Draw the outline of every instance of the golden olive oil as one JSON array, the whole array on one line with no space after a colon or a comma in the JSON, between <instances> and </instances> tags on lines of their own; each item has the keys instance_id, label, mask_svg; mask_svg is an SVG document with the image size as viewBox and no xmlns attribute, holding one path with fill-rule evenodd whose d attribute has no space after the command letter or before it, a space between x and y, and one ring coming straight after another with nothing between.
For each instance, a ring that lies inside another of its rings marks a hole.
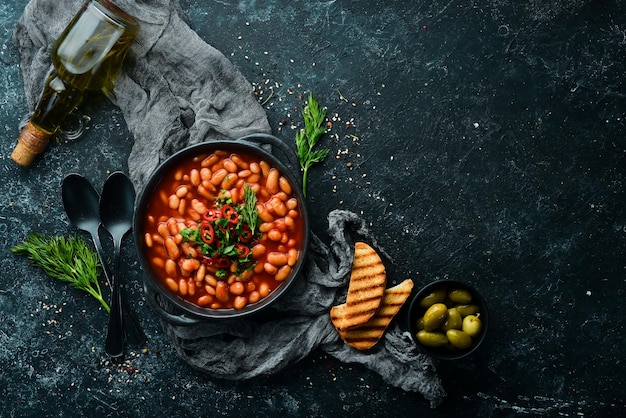
<instances>
[{"instance_id":1,"label":"golden olive oil","mask_svg":"<svg viewBox=\"0 0 626 418\"><path fill-rule=\"evenodd\" d=\"M51 52L52 69L48 75L41 97L29 122L22 132L12 156L13 160L24 166L29 166L37 155L45 149L51 135L55 133L62 122L82 101L86 91L101 91L108 95L112 92L114 83L132 43L140 27L134 19L107 0L88 0L54 43Z\"/></svg>"}]
</instances>

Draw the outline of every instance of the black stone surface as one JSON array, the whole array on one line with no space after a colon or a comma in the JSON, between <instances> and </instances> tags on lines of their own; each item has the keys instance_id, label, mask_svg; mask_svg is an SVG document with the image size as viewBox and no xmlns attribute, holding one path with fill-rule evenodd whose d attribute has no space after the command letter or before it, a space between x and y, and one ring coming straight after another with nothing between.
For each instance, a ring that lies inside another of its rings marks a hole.
<instances>
[{"instance_id":1,"label":"black stone surface","mask_svg":"<svg viewBox=\"0 0 626 418\"><path fill-rule=\"evenodd\" d=\"M317 352L276 376L236 382L212 380L186 366L163 337L159 323L145 303L132 239L125 240L123 260L131 300L150 339L146 350L131 351L121 365L110 361L103 350L107 316L92 299L46 276L9 251L30 231L66 235L75 233L66 220L60 197L60 182L68 172L84 173L99 189L110 171L125 170L132 141L120 111L103 100L93 100L80 110L90 118L84 135L77 141L58 140L30 169L19 168L9 159L21 120L27 112L12 31L27 1L7 0L0 5L0 121L1 137L0 170L0 416L358 416L484 417L543 416L597 417L626 415L624 380L626 241L626 160L626 13L623 0L524 2L513 0L459 1L181 1L193 29L232 60L254 86L276 135L292 143L305 96L312 91L327 109L334 126L324 141L332 156L310 173L309 195L314 231L325 238L326 214L337 207L361 213L392 260L386 260L391 283L410 277L418 286L443 277L465 280L481 289L490 307L491 325L486 343L475 355L460 361L438 363L438 370L449 396L434 411L421 396L386 385L378 375L359 366L342 363Z\"/></svg>"}]
</instances>

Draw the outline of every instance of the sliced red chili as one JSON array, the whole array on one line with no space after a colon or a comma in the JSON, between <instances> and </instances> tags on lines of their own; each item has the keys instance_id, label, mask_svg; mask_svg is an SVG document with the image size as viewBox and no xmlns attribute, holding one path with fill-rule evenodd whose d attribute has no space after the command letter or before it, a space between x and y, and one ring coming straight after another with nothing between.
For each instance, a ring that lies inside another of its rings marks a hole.
<instances>
[{"instance_id":1,"label":"sliced red chili","mask_svg":"<svg viewBox=\"0 0 626 418\"><path fill-rule=\"evenodd\" d=\"M203 219L210 222L213 222L221 218L222 214L221 210L214 208L210 208L212 209L207 209L203 215Z\"/></svg>"},{"instance_id":2,"label":"sliced red chili","mask_svg":"<svg viewBox=\"0 0 626 418\"><path fill-rule=\"evenodd\" d=\"M211 257L206 256L202 256L203 262L203 264L207 266L208 267L212 267L215 263L214 259Z\"/></svg>"},{"instance_id":3,"label":"sliced red chili","mask_svg":"<svg viewBox=\"0 0 626 418\"><path fill-rule=\"evenodd\" d=\"M227 256L218 254L214 257L214 265L218 268L226 268L230 267L231 263L230 259Z\"/></svg>"},{"instance_id":4,"label":"sliced red chili","mask_svg":"<svg viewBox=\"0 0 626 418\"><path fill-rule=\"evenodd\" d=\"M210 223L206 222L201 223L201 235L202 241L209 245L213 243L215 239L215 232L213 227Z\"/></svg>"},{"instance_id":5,"label":"sliced red chili","mask_svg":"<svg viewBox=\"0 0 626 418\"><path fill-rule=\"evenodd\" d=\"M253 236L251 228L246 224L244 224L239 236L239 240L242 242L249 242L252 238Z\"/></svg>"},{"instance_id":6,"label":"sliced red chili","mask_svg":"<svg viewBox=\"0 0 626 418\"><path fill-rule=\"evenodd\" d=\"M235 249L236 247L238 257L241 258L246 258L250 253L250 249L248 246L238 243L236 244L235 245Z\"/></svg>"},{"instance_id":7,"label":"sliced red chili","mask_svg":"<svg viewBox=\"0 0 626 418\"><path fill-rule=\"evenodd\" d=\"M222 215L223 217L228 219L230 224L237 224L239 219L239 215L237 211L230 205L224 205L222 208Z\"/></svg>"}]
</instances>

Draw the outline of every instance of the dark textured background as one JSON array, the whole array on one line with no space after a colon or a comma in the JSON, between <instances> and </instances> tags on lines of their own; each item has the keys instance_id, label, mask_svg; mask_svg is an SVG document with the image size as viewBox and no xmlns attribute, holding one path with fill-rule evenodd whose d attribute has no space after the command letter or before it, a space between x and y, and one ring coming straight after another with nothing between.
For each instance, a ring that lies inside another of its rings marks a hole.
<instances>
[{"instance_id":1,"label":"dark textured background","mask_svg":"<svg viewBox=\"0 0 626 418\"><path fill-rule=\"evenodd\" d=\"M150 338L147 351L132 351L122 365L110 363L103 350L107 317L94 300L50 279L8 251L31 231L68 235L75 232L68 225L60 199L60 180L70 172L84 173L99 189L110 171L125 170L132 141L120 112L103 100L92 101L80 110L90 118L85 134L77 141L58 140L31 169L18 169L9 159L21 120L27 112L12 31L27 1L9 0L0 4L0 127L3 131L0 161L0 416L75 416L76 411L89 416L243 416L421 416L425 417L598 416L626 414L624 348L626 217L624 210L626 91L626 12L623 1L343 1L180 1L193 28L208 42L228 56L254 86L275 134L292 145L305 97L312 91L327 109L334 126L323 142L332 155L310 173L309 196L314 231L324 238L327 212L340 207L363 215L391 259L385 261L394 284L409 276L418 286L445 276L477 285L487 299L492 317L488 339L483 348L469 359L437 365L448 395L442 406L433 411L422 397L385 384L376 373L316 353L275 376L242 382L215 381L192 370L177 357L144 299L132 239L123 242L131 300Z\"/></svg>"}]
</instances>

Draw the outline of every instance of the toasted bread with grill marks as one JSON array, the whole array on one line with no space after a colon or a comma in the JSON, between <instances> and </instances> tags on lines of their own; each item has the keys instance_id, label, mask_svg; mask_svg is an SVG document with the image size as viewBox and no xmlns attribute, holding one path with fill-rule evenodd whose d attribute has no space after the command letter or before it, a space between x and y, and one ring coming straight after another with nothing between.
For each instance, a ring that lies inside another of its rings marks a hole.
<instances>
[{"instance_id":1,"label":"toasted bread with grill marks","mask_svg":"<svg viewBox=\"0 0 626 418\"><path fill-rule=\"evenodd\" d=\"M355 326L354 319L349 317L347 307L345 303L344 304L338 305L331 307L330 312L330 317L333 324L338 331L342 331L346 329L350 326Z\"/></svg>"},{"instance_id":2,"label":"toasted bread with grill marks","mask_svg":"<svg viewBox=\"0 0 626 418\"><path fill-rule=\"evenodd\" d=\"M354 328L346 329L341 329L337 328L342 339L349 345L359 350L366 350L372 348L381 338L390 323L410 295L413 287L413 280L407 279L392 288L386 289L380 306L373 317L365 323ZM345 304L337 306L340 312L344 311Z\"/></svg>"},{"instance_id":3,"label":"toasted bread with grill marks","mask_svg":"<svg viewBox=\"0 0 626 418\"><path fill-rule=\"evenodd\" d=\"M362 242L355 243L355 250L350 280L346 299L345 308L332 307L331 312L331 318L334 317L337 322L339 329L346 329L357 326L364 323L372 317L380 305L386 284L386 272L385 267L381 259L374 249L367 244Z\"/></svg>"}]
</instances>

